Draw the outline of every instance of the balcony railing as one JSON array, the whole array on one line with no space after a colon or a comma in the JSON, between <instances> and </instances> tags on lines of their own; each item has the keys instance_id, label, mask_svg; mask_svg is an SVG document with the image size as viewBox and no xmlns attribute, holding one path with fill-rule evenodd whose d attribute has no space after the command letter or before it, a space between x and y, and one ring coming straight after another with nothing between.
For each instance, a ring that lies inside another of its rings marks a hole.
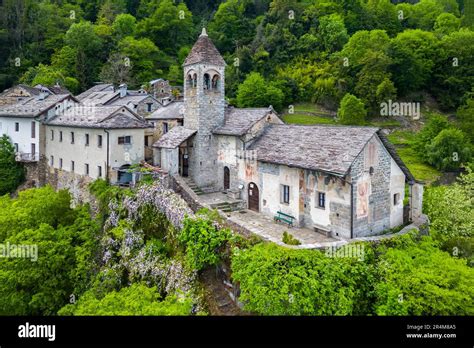
<instances>
[{"instance_id":1,"label":"balcony railing","mask_svg":"<svg viewBox=\"0 0 474 348\"><path fill-rule=\"evenodd\" d=\"M17 152L15 158L17 162L34 162L39 161L39 153L25 153Z\"/></svg>"}]
</instances>

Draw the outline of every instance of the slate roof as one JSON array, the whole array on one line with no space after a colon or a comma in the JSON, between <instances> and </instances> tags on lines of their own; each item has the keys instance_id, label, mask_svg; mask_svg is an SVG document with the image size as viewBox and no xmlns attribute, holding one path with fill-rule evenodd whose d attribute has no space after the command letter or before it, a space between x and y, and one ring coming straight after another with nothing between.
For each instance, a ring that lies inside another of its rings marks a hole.
<instances>
[{"instance_id":1,"label":"slate roof","mask_svg":"<svg viewBox=\"0 0 474 348\"><path fill-rule=\"evenodd\" d=\"M56 104L69 97L74 98L68 94L62 94L60 95L49 95L45 98L41 100L36 97L30 97L26 99L22 100L15 104L7 105L0 107L0 116L6 116L19 117L32 118L38 116L52 107Z\"/></svg>"},{"instance_id":2,"label":"slate roof","mask_svg":"<svg viewBox=\"0 0 474 348\"><path fill-rule=\"evenodd\" d=\"M74 107L72 107L62 113L55 116L44 122L48 125L63 126L87 128L123 129L134 128L149 128L150 126L139 116L132 112L132 115L120 111L124 108L131 112L131 110L123 106L89 106L79 105Z\"/></svg>"},{"instance_id":3,"label":"slate roof","mask_svg":"<svg viewBox=\"0 0 474 348\"><path fill-rule=\"evenodd\" d=\"M213 133L217 134L226 135L234 135L239 136L243 135L257 122L274 110L270 107L268 108L241 108L228 107L225 111L225 121L224 125L215 129Z\"/></svg>"},{"instance_id":4,"label":"slate roof","mask_svg":"<svg viewBox=\"0 0 474 348\"><path fill-rule=\"evenodd\" d=\"M380 130L377 133L381 141L394 160L400 168L405 175L408 182L415 182L416 180L413 175L397 153L395 148L393 144L389 141L385 134Z\"/></svg>"},{"instance_id":5,"label":"slate roof","mask_svg":"<svg viewBox=\"0 0 474 348\"><path fill-rule=\"evenodd\" d=\"M172 128L157 141L153 145L153 147L163 148L167 148L172 149L177 147L186 140L195 134L198 131L194 130L188 129L182 126L176 126Z\"/></svg>"},{"instance_id":6,"label":"slate roof","mask_svg":"<svg viewBox=\"0 0 474 348\"><path fill-rule=\"evenodd\" d=\"M151 96L147 94L137 94L129 95L127 94L126 96L121 98L119 97L113 100L107 102L107 105L117 105L121 106L124 105L128 106L133 107L139 103L143 100Z\"/></svg>"},{"instance_id":7,"label":"slate roof","mask_svg":"<svg viewBox=\"0 0 474 348\"><path fill-rule=\"evenodd\" d=\"M52 94L70 94L70 93L66 88L59 85L50 86L46 86L39 84L37 85L35 85L34 88L39 90L44 89L48 91Z\"/></svg>"},{"instance_id":8,"label":"slate roof","mask_svg":"<svg viewBox=\"0 0 474 348\"><path fill-rule=\"evenodd\" d=\"M182 101L173 101L165 106L156 110L148 116L147 115L147 119L153 120L168 119L183 119L184 115L184 102Z\"/></svg>"},{"instance_id":9,"label":"slate roof","mask_svg":"<svg viewBox=\"0 0 474 348\"><path fill-rule=\"evenodd\" d=\"M109 83L100 83L102 84L98 84L92 87L80 94L76 96L77 99L82 101L84 99L90 95L95 92L102 92L106 91L113 92L114 90L113 85Z\"/></svg>"},{"instance_id":10,"label":"slate roof","mask_svg":"<svg viewBox=\"0 0 474 348\"><path fill-rule=\"evenodd\" d=\"M257 160L270 163L281 164L293 167L322 171L341 176L345 175L353 162L360 152L371 138L377 132L379 128L368 127L330 126L270 125L256 141L248 149L257 151Z\"/></svg>"},{"instance_id":11,"label":"slate roof","mask_svg":"<svg viewBox=\"0 0 474 348\"><path fill-rule=\"evenodd\" d=\"M199 63L209 63L214 65L223 66L226 64L224 60L221 55L208 36L204 27L201 34L191 50L184 63L183 66Z\"/></svg>"}]
</instances>

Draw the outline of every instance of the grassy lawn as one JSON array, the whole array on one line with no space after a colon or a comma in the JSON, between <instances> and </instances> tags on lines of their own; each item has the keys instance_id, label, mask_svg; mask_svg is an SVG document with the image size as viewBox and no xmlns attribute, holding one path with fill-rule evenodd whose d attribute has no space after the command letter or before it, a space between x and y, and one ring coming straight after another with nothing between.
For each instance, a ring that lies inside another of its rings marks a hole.
<instances>
[{"instance_id":1,"label":"grassy lawn","mask_svg":"<svg viewBox=\"0 0 474 348\"><path fill-rule=\"evenodd\" d=\"M282 120L286 123L291 124L309 125L320 124L336 124L336 122L333 118L327 117L317 116L304 114L300 114L294 113L296 114L286 114L282 116Z\"/></svg>"},{"instance_id":2,"label":"grassy lawn","mask_svg":"<svg viewBox=\"0 0 474 348\"><path fill-rule=\"evenodd\" d=\"M437 180L441 173L431 166L423 162L413 148L412 144L417 135L417 133L399 130L392 133L388 136L390 142L396 146L397 152L403 161L415 177L417 179L425 182L429 184Z\"/></svg>"}]
</instances>

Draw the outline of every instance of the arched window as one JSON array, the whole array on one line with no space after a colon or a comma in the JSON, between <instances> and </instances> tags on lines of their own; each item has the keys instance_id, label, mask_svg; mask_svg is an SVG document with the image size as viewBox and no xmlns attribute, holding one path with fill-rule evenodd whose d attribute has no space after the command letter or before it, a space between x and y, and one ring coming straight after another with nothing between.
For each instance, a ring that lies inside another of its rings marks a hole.
<instances>
[{"instance_id":1,"label":"arched window","mask_svg":"<svg viewBox=\"0 0 474 348\"><path fill-rule=\"evenodd\" d=\"M217 74L215 74L212 79L212 89L219 89L220 79L219 75Z\"/></svg>"},{"instance_id":2,"label":"arched window","mask_svg":"<svg viewBox=\"0 0 474 348\"><path fill-rule=\"evenodd\" d=\"M198 74L194 73L193 78L193 88L196 88L197 86L197 75Z\"/></svg>"},{"instance_id":3,"label":"arched window","mask_svg":"<svg viewBox=\"0 0 474 348\"><path fill-rule=\"evenodd\" d=\"M193 86L193 79L190 73L189 75L188 73L187 78L187 87L192 88Z\"/></svg>"},{"instance_id":4,"label":"arched window","mask_svg":"<svg viewBox=\"0 0 474 348\"><path fill-rule=\"evenodd\" d=\"M207 74L204 74L204 86L203 86L205 90L209 90L211 87L210 82L211 84L211 80L209 74L205 73Z\"/></svg>"}]
</instances>

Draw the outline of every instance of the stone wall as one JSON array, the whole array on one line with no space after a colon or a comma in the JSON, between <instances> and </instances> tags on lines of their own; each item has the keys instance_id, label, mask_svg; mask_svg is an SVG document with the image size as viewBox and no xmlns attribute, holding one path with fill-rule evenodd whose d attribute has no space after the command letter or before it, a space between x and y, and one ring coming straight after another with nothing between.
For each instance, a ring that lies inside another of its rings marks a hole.
<instances>
[{"instance_id":1,"label":"stone wall","mask_svg":"<svg viewBox=\"0 0 474 348\"><path fill-rule=\"evenodd\" d=\"M391 164L391 157L377 137L375 135L368 143L352 165L350 174L352 179L354 193L353 198L354 213L353 230L353 237L364 237L376 235L385 230L390 228L391 197L390 192Z\"/></svg>"}]
</instances>

